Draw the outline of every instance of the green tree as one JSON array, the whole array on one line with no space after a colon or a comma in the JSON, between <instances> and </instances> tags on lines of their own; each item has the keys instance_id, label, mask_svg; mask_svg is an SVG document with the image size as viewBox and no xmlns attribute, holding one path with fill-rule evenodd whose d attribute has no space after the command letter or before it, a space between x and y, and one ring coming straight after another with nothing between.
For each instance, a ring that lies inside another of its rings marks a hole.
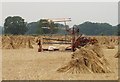
<instances>
[{"instance_id":1,"label":"green tree","mask_svg":"<svg viewBox=\"0 0 120 82\"><path fill-rule=\"evenodd\" d=\"M12 17L10 16L5 19L4 28L4 33L7 34L11 34L16 35L21 34L25 34L25 33L27 30L26 24L28 23L24 22L24 19L22 17L18 16L14 16Z\"/></svg>"},{"instance_id":2,"label":"green tree","mask_svg":"<svg viewBox=\"0 0 120 82\"><path fill-rule=\"evenodd\" d=\"M3 30L2 26L0 26L0 35L1 35Z\"/></svg>"},{"instance_id":3,"label":"green tree","mask_svg":"<svg viewBox=\"0 0 120 82\"><path fill-rule=\"evenodd\" d=\"M117 26L113 26L107 23L95 23L89 22L85 22L85 23L78 25L78 27L80 31L78 31L82 34L91 35L102 35L100 34L107 35L117 35Z\"/></svg>"},{"instance_id":4,"label":"green tree","mask_svg":"<svg viewBox=\"0 0 120 82\"><path fill-rule=\"evenodd\" d=\"M41 32L40 30L43 30L41 31L45 34L52 34L57 32L57 28L55 27L57 27L55 23L51 21L49 21L45 19L42 19L38 21L39 25L39 29L38 32ZM42 33L40 33L40 34L41 34Z\"/></svg>"},{"instance_id":5,"label":"green tree","mask_svg":"<svg viewBox=\"0 0 120 82\"><path fill-rule=\"evenodd\" d=\"M117 28L118 32L117 30L118 33L118 36L120 36L120 24L117 25L118 29Z\"/></svg>"},{"instance_id":6,"label":"green tree","mask_svg":"<svg viewBox=\"0 0 120 82\"><path fill-rule=\"evenodd\" d=\"M46 34L44 33L49 34L50 32L50 27L49 29L47 28L41 28L46 26L47 27L46 23L45 25L41 23L40 22L40 21L37 22L32 22L27 24L28 31L26 33L27 35L38 34ZM52 31L53 34L65 34L65 26L63 24L57 23L51 23L55 26L54 27ZM41 20L41 22L42 22L42 21ZM44 21L44 23L45 23L45 22Z\"/></svg>"},{"instance_id":7,"label":"green tree","mask_svg":"<svg viewBox=\"0 0 120 82\"><path fill-rule=\"evenodd\" d=\"M39 31L37 30L41 30L39 28L38 22L32 22L30 23L27 24L28 31L24 34L30 35L39 34Z\"/></svg>"}]
</instances>

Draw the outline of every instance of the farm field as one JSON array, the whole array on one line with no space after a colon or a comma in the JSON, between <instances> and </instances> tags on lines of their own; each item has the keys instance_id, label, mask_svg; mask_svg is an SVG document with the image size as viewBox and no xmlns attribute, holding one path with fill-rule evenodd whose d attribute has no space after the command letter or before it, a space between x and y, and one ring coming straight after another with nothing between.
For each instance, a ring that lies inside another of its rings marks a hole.
<instances>
[{"instance_id":1,"label":"farm field","mask_svg":"<svg viewBox=\"0 0 120 82\"><path fill-rule=\"evenodd\" d=\"M104 3L103 1L97 2L91 2L87 1L83 2L73 1L75 2L67 1L63 2L63 1L54 2L54 1L50 2L32 1L25 1L19 0L21 1L2 1L1 5L2 13L2 18L0 22L0 80L7 82L20 81L54 81L60 81L58 80L65 81L91 81L89 82L96 81L120 81L120 65L120 47L120 23L117 18L119 18L118 13L120 5L119 2L114 2L116 1L110 2L108 1Z\"/></svg>"},{"instance_id":2,"label":"farm field","mask_svg":"<svg viewBox=\"0 0 120 82\"><path fill-rule=\"evenodd\" d=\"M118 46L116 45L114 49L109 49L102 47L103 52L105 57L110 65L111 66L109 66L112 72L108 73L74 73L75 74L64 72L60 72L62 73L57 72L57 69L69 62L71 59L71 54L74 52L66 51L48 51L38 52L38 46L34 44L33 47L35 48L31 49L27 48L13 49L2 49L2 79L5 80L117 80L118 78L118 58L116 58L114 57L118 50ZM56 46L60 46L62 45L58 45Z\"/></svg>"}]
</instances>

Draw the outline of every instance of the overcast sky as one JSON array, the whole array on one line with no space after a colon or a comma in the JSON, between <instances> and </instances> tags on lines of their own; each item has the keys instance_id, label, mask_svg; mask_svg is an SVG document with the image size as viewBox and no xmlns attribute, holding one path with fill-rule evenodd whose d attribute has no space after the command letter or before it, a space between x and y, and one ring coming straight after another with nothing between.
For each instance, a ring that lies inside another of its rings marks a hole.
<instances>
[{"instance_id":1,"label":"overcast sky","mask_svg":"<svg viewBox=\"0 0 120 82\"><path fill-rule=\"evenodd\" d=\"M71 2L72 3L68 2L6 2L2 3L2 17L3 17L2 21L4 22L4 19L9 16L20 16L24 18L26 22L35 22L42 18L70 18L73 20L67 24L71 26L75 24L80 24L86 21L98 22L102 23L106 22L111 24L113 25L117 25L118 23L118 3L116 2L73 2L75 3ZM0 24L1 26L1 21Z\"/></svg>"}]
</instances>

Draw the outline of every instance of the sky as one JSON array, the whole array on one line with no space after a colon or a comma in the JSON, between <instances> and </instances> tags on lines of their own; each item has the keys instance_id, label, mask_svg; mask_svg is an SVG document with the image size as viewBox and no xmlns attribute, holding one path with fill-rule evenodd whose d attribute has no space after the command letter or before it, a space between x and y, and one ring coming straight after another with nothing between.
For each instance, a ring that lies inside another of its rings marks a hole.
<instances>
[{"instance_id":1,"label":"sky","mask_svg":"<svg viewBox=\"0 0 120 82\"><path fill-rule=\"evenodd\" d=\"M24 18L26 22L35 22L41 19L42 18L71 18L72 21L67 23L69 26L73 26L75 24L77 25L82 23L86 21L96 22L105 23L109 23L114 26L118 24L118 3L116 2L3 2L2 5L2 22L0 22L0 25L3 25L5 18L7 18L9 16L20 16Z\"/></svg>"}]
</instances>

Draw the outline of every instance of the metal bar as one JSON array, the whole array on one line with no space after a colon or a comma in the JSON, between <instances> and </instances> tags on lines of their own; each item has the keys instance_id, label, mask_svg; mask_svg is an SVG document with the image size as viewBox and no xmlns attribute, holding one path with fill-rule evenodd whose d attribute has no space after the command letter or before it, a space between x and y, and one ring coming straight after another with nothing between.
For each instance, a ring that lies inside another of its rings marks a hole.
<instances>
[{"instance_id":1,"label":"metal bar","mask_svg":"<svg viewBox=\"0 0 120 82\"><path fill-rule=\"evenodd\" d=\"M66 40L54 39L48 38L44 38L42 39L48 40L52 40L61 41L65 41L70 42L70 40Z\"/></svg>"},{"instance_id":2,"label":"metal bar","mask_svg":"<svg viewBox=\"0 0 120 82\"><path fill-rule=\"evenodd\" d=\"M53 22L68 22L72 20L70 20L53 20Z\"/></svg>"},{"instance_id":3,"label":"metal bar","mask_svg":"<svg viewBox=\"0 0 120 82\"><path fill-rule=\"evenodd\" d=\"M72 44L70 43L63 43L51 42L43 42L43 44Z\"/></svg>"}]
</instances>

